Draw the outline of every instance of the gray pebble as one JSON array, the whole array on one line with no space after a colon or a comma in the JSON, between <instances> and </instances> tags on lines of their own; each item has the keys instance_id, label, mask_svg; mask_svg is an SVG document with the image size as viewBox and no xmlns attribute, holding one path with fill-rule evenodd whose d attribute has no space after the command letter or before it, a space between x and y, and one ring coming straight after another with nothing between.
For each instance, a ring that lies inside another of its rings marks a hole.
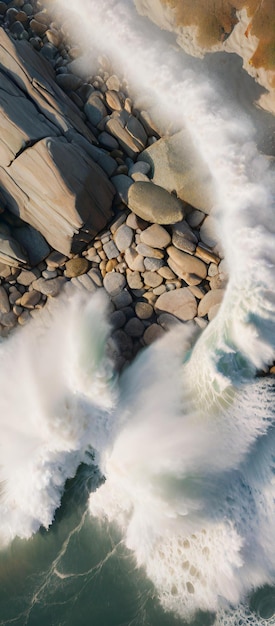
<instances>
[{"instance_id":1,"label":"gray pebble","mask_svg":"<svg viewBox=\"0 0 275 626\"><path fill-rule=\"evenodd\" d=\"M124 275L116 272L110 272L105 275L105 276L103 280L103 285L108 294L112 297L117 296L121 293L124 288L126 284L126 281Z\"/></svg>"},{"instance_id":2,"label":"gray pebble","mask_svg":"<svg viewBox=\"0 0 275 626\"><path fill-rule=\"evenodd\" d=\"M161 259L156 259L151 257L148 257L144 258L144 263L145 269L152 272L157 271L162 267L164 266L164 261Z\"/></svg>"},{"instance_id":3,"label":"gray pebble","mask_svg":"<svg viewBox=\"0 0 275 626\"><path fill-rule=\"evenodd\" d=\"M126 317L123 311L119 310L117 310L113 312L110 317L110 322L113 328L116 329L122 328L125 325L126 321Z\"/></svg>"},{"instance_id":4,"label":"gray pebble","mask_svg":"<svg viewBox=\"0 0 275 626\"><path fill-rule=\"evenodd\" d=\"M127 306L132 303L132 297L130 293L125 289L122 292L112 298L113 302L117 309L121 309Z\"/></svg>"},{"instance_id":5,"label":"gray pebble","mask_svg":"<svg viewBox=\"0 0 275 626\"><path fill-rule=\"evenodd\" d=\"M93 268L89 270L90 271L86 274L90 277L97 287L102 287L103 283L102 276L99 270L95 268Z\"/></svg>"},{"instance_id":6,"label":"gray pebble","mask_svg":"<svg viewBox=\"0 0 275 626\"><path fill-rule=\"evenodd\" d=\"M133 290L142 289L143 287L143 282L141 278L140 272L128 270L127 273L127 282L129 287Z\"/></svg>"},{"instance_id":7,"label":"gray pebble","mask_svg":"<svg viewBox=\"0 0 275 626\"><path fill-rule=\"evenodd\" d=\"M162 337L165 333L164 329L160 326L157 324L152 324L146 329L144 333L143 338L145 345L149 345L153 343L156 340Z\"/></svg>"},{"instance_id":8,"label":"gray pebble","mask_svg":"<svg viewBox=\"0 0 275 626\"><path fill-rule=\"evenodd\" d=\"M133 317L133 318L129 320L126 324L124 329L126 333L132 337L133 337L137 338L142 336L144 331L144 326L140 319Z\"/></svg>"},{"instance_id":9,"label":"gray pebble","mask_svg":"<svg viewBox=\"0 0 275 626\"><path fill-rule=\"evenodd\" d=\"M131 246L133 239L133 235L134 235L133 231L130 227L125 224L122 224L116 231L114 235L114 240L117 247L120 252L124 252L125 250Z\"/></svg>"},{"instance_id":10,"label":"gray pebble","mask_svg":"<svg viewBox=\"0 0 275 626\"><path fill-rule=\"evenodd\" d=\"M135 306L135 312L138 318L144 320L146 320L152 317L154 310L151 304L150 304L146 302L137 302Z\"/></svg>"},{"instance_id":11,"label":"gray pebble","mask_svg":"<svg viewBox=\"0 0 275 626\"><path fill-rule=\"evenodd\" d=\"M115 258L119 256L119 251L117 247L114 242L114 241L111 240L103 246L103 249L106 255L109 260Z\"/></svg>"}]
</instances>

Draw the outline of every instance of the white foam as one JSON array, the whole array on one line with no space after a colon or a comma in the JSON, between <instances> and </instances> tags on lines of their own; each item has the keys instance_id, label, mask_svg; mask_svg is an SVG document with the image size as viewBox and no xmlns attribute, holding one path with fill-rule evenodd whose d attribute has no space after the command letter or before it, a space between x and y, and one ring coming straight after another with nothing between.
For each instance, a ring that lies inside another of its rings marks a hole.
<instances>
[{"instance_id":1,"label":"white foam","mask_svg":"<svg viewBox=\"0 0 275 626\"><path fill-rule=\"evenodd\" d=\"M1 375L0 386L1 408L1 463L0 474L2 485L2 493L0 503L0 541L4 544L15 536L28 537L42 525L48 528L60 503L66 479L73 476L81 462L90 462L89 454L94 444L99 450L108 437L109 410L113 403L112 392L112 376L109 360L103 362L104 348L109 327L104 319L104 312L98 320L98 306L103 310L104 304L101 293L90 301L75 294L71 299L56 304L53 313L29 324L0 345ZM96 333L82 335L88 324L95 325Z\"/></svg>"}]
</instances>

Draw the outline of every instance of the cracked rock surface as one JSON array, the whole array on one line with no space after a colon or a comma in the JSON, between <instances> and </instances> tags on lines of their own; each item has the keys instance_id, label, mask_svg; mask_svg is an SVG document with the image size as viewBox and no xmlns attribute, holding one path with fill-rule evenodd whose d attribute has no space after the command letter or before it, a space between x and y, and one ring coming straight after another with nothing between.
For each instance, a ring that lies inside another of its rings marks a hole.
<instances>
[{"instance_id":1,"label":"cracked rock surface","mask_svg":"<svg viewBox=\"0 0 275 626\"><path fill-rule=\"evenodd\" d=\"M49 63L40 58L27 42L22 41L12 42L4 30L0 28L0 181L3 204L8 210L25 221L40 232L53 248L66 255L78 251L105 226L112 214L111 206L115 191L105 172L86 150L85 140L89 146L96 141L91 131L83 121L79 110L55 82L55 75Z\"/></svg>"}]
</instances>

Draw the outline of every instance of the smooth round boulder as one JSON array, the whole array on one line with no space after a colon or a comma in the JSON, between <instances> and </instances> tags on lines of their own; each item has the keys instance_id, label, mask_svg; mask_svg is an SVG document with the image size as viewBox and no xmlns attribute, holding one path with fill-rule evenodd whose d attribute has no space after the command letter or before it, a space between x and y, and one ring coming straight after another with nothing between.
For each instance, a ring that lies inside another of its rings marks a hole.
<instances>
[{"instance_id":1,"label":"smooth round boulder","mask_svg":"<svg viewBox=\"0 0 275 626\"><path fill-rule=\"evenodd\" d=\"M126 282L125 277L121 274L117 272L110 272L105 275L103 282L104 287L108 294L112 297L112 296L116 296L121 293L124 288L126 284Z\"/></svg>"},{"instance_id":2,"label":"smooth round boulder","mask_svg":"<svg viewBox=\"0 0 275 626\"><path fill-rule=\"evenodd\" d=\"M158 313L166 312L171 314L183 321L193 320L197 313L197 305L196 300L194 296L188 288L180 288L173 291L166 292L159 296L155 304L155 308Z\"/></svg>"},{"instance_id":3,"label":"smooth round boulder","mask_svg":"<svg viewBox=\"0 0 275 626\"><path fill-rule=\"evenodd\" d=\"M88 271L89 267L89 263L88 263L87 259L80 257L78 258L73 258L69 260L64 264L66 268L64 273L67 278L71 278L79 276L84 273Z\"/></svg>"},{"instance_id":4,"label":"smooth round boulder","mask_svg":"<svg viewBox=\"0 0 275 626\"><path fill-rule=\"evenodd\" d=\"M180 221L184 218L184 210L182 202L163 188L150 182L137 181L132 184L128 192L128 207L137 215L148 222L160 224L173 224Z\"/></svg>"}]
</instances>

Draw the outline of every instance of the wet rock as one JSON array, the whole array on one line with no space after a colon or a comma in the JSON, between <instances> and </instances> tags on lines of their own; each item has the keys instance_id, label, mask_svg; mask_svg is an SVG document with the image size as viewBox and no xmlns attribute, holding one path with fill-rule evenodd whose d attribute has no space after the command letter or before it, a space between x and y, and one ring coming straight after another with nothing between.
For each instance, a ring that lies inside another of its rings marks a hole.
<instances>
[{"instance_id":1,"label":"wet rock","mask_svg":"<svg viewBox=\"0 0 275 626\"><path fill-rule=\"evenodd\" d=\"M120 81L118 77L114 74L113 73L106 81L106 85L109 90L113 90L118 92L120 89Z\"/></svg>"},{"instance_id":2,"label":"wet rock","mask_svg":"<svg viewBox=\"0 0 275 626\"><path fill-rule=\"evenodd\" d=\"M105 96L106 102L107 104L110 109L120 111L122 108L122 106L120 98L116 90L108 90L105 92Z\"/></svg>"},{"instance_id":3,"label":"wet rock","mask_svg":"<svg viewBox=\"0 0 275 626\"><path fill-rule=\"evenodd\" d=\"M14 313L13 311L8 311L10 312L0 314L0 324L5 327L8 328L12 328L16 325L17 321L17 317Z\"/></svg>"},{"instance_id":4,"label":"wet rock","mask_svg":"<svg viewBox=\"0 0 275 626\"><path fill-rule=\"evenodd\" d=\"M220 260L220 257L212 251L205 246L204 244L201 244L196 247L195 255L202 260L207 263L214 264L218 264Z\"/></svg>"},{"instance_id":5,"label":"wet rock","mask_svg":"<svg viewBox=\"0 0 275 626\"><path fill-rule=\"evenodd\" d=\"M79 77L73 74L69 73L61 73L56 75L56 81L59 86L66 91L73 91L77 89L81 85L82 81Z\"/></svg>"},{"instance_id":6,"label":"wet rock","mask_svg":"<svg viewBox=\"0 0 275 626\"><path fill-rule=\"evenodd\" d=\"M126 307L132 303L132 297L130 293L129 293L127 289L125 289L115 296L112 297L112 300L117 309L122 309Z\"/></svg>"},{"instance_id":7,"label":"wet rock","mask_svg":"<svg viewBox=\"0 0 275 626\"><path fill-rule=\"evenodd\" d=\"M123 311L119 310L115 310L110 316L110 322L113 328L116 329L122 328L125 325L126 321L126 317Z\"/></svg>"},{"instance_id":8,"label":"wet rock","mask_svg":"<svg viewBox=\"0 0 275 626\"><path fill-rule=\"evenodd\" d=\"M218 241L218 239L216 231L216 220L211 216L207 216L201 226L200 231L200 237L203 243L210 247L210 248L215 247Z\"/></svg>"},{"instance_id":9,"label":"wet rock","mask_svg":"<svg viewBox=\"0 0 275 626\"><path fill-rule=\"evenodd\" d=\"M169 331L176 326L180 326L181 322L178 318L173 315L169 313L163 313L158 316L158 322L162 327L165 331Z\"/></svg>"}]
</instances>

